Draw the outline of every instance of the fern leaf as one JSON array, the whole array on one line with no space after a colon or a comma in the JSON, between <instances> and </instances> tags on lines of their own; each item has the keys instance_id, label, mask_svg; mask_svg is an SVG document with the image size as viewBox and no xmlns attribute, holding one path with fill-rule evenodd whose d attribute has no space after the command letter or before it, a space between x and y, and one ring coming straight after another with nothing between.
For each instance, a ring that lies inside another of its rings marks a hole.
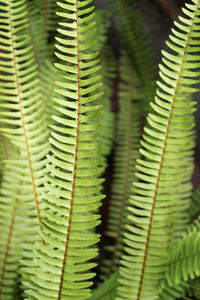
<instances>
[{"instance_id":1,"label":"fern leaf","mask_svg":"<svg viewBox=\"0 0 200 300\"><path fill-rule=\"evenodd\" d=\"M167 285L163 288L161 293L158 298L160 300L175 300L180 298L181 299L185 299L186 294L189 287L190 286L189 283L185 282L181 282L181 283L172 287L170 287Z\"/></svg>"},{"instance_id":2,"label":"fern leaf","mask_svg":"<svg viewBox=\"0 0 200 300\"><path fill-rule=\"evenodd\" d=\"M99 236L94 232L94 228L100 223L99 216L96 212L101 203L102 198L101 191L101 184L103 180L99 177L103 170L101 166L100 145L98 141L98 121L100 108L98 102L101 95L101 82L94 77L99 70L99 60L96 58L97 54L89 50L93 47L93 36L87 30L87 26L94 16L94 7L90 5L91 0L67 0L58 3L60 10L59 14L63 19L58 30L62 36L56 39L58 41L56 54L62 61L55 64L60 71L61 77L57 84L57 95L54 99L57 112L53 117L55 123L52 127L50 140L51 146L51 153L48 158L46 187L47 191L44 195L44 201L46 205L42 222L43 232L41 233L46 244L39 243L36 253L35 268L32 269L32 287L29 291L29 299L87 299L90 295L91 280L95 274L91 270L95 265L91 260L99 253L95 245L99 240ZM67 98L61 101L63 95ZM95 22L91 31L94 31ZM90 79L93 73L93 80Z\"/></svg>"},{"instance_id":3,"label":"fern leaf","mask_svg":"<svg viewBox=\"0 0 200 300\"><path fill-rule=\"evenodd\" d=\"M8 144L5 137L4 136L0 134L0 183L1 185L1 181L4 168L4 162L7 158L8 160L9 154L9 149Z\"/></svg>"},{"instance_id":4,"label":"fern leaf","mask_svg":"<svg viewBox=\"0 0 200 300\"><path fill-rule=\"evenodd\" d=\"M103 269L104 273L108 276L118 267L120 258L123 250L123 235L125 220L126 220L128 200L130 196L132 183L135 178L134 173L136 160L139 156L139 139L141 135L140 124L141 115L142 111L141 107L142 105L139 93L137 77L134 73L126 55L123 55L120 62L120 73L121 81L119 85L119 103L120 111L117 116L116 127L115 144L114 171L112 187L111 200L109 211L109 215L107 233L108 236L114 239L114 245L107 247L111 254L111 258L105 261L105 266Z\"/></svg>"},{"instance_id":5,"label":"fern leaf","mask_svg":"<svg viewBox=\"0 0 200 300\"><path fill-rule=\"evenodd\" d=\"M157 96L155 98L155 103L152 104L153 112L148 115L147 121L148 125L144 130L141 152L144 158L139 160L136 166L138 181L134 183L133 194L130 199L129 213L128 220L132 223L126 226L127 230L125 234L126 254L122 258L120 272L121 277L119 281L121 285L119 292L120 299L156 299L158 295L158 285L164 274L168 257L167 251L176 216L178 202L188 203L192 188L190 183L193 168L192 159L194 143L194 122L193 118L194 104L187 95L196 91L192 86L194 82L198 82L195 70L199 63L194 63L192 72L190 62L194 59L198 60L199 42L196 38L198 34L200 2L195 0L192 5L187 5L187 9L183 9L188 18L179 18L184 25L175 22L176 27L167 44L174 54L163 52L163 63L160 67L160 76L162 81L158 82Z\"/></svg>"},{"instance_id":6,"label":"fern leaf","mask_svg":"<svg viewBox=\"0 0 200 300\"><path fill-rule=\"evenodd\" d=\"M18 212L21 205L21 190L19 190L19 186L20 180L18 174L10 168L10 163L7 162L13 157L19 157L16 149L10 147L9 143L10 142L6 141L7 147L12 149L7 157L7 161L4 165L4 172L0 192L0 226L1 230L0 247L0 299L4 299L11 300L17 298L18 288L18 281L17 283L18 275L19 261L22 255L21 242L21 230L22 232L21 224L19 221Z\"/></svg>"},{"instance_id":7,"label":"fern leaf","mask_svg":"<svg viewBox=\"0 0 200 300\"><path fill-rule=\"evenodd\" d=\"M153 99L155 94L155 86L154 82L155 70L154 68L155 64L155 59L146 34L142 20L142 17L135 0L132 1L128 0L119 0L115 1L111 0L106 0L110 3L113 13L114 17L117 16L116 23L118 25L124 49L128 54L133 65L141 79L141 83L144 90L146 101L146 105L148 108L150 103Z\"/></svg>"},{"instance_id":8,"label":"fern leaf","mask_svg":"<svg viewBox=\"0 0 200 300\"><path fill-rule=\"evenodd\" d=\"M165 275L165 279L161 282L161 286L162 290L161 295L165 295L165 291L170 291L170 287L172 287L171 292L175 289L180 290L182 285L182 291L186 290L191 280L195 279L195 278L199 277L200 273L200 266L199 262L200 254L200 233L198 228L194 227L186 234L185 234L181 241L177 245L171 252L169 257L169 261ZM184 281L188 283L185 286Z\"/></svg>"},{"instance_id":9,"label":"fern leaf","mask_svg":"<svg viewBox=\"0 0 200 300\"><path fill-rule=\"evenodd\" d=\"M199 278L197 278L195 279L190 281L189 284L188 292L189 296L193 297L195 299L200 299L200 283L199 285L200 281Z\"/></svg>"},{"instance_id":10,"label":"fern leaf","mask_svg":"<svg viewBox=\"0 0 200 300\"><path fill-rule=\"evenodd\" d=\"M1 63L6 58L5 64L0 64L0 70L4 72L4 77L0 83L0 101L1 112L0 110L1 133L9 139L13 145L15 145L19 152L20 158L14 157L9 161L10 167L13 171L18 172L18 177L21 181L18 185L18 190L24 190L28 195L27 197L20 195L23 201L23 222L27 222L24 228L29 227L28 236L24 233L24 241L23 245L24 251L24 264L29 266L22 269L23 274L29 273L30 259L30 250L35 240L35 233L37 236L37 240L41 240L39 234L41 218L41 210L40 205L43 188L43 170L46 163L45 157L48 151L48 132L46 124L40 117L42 108L40 96L41 97L38 81L38 77L34 60L34 54L32 50L31 42L25 33L24 28L28 27L27 11L26 2L22 1L13 0L11 1L5 1L0 4L2 19L0 27L1 41L0 49L1 49L0 57ZM5 32L4 26L8 28L9 32ZM34 232L33 236L30 235L30 231ZM25 262L28 257L28 263Z\"/></svg>"},{"instance_id":11,"label":"fern leaf","mask_svg":"<svg viewBox=\"0 0 200 300\"><path fill-rule=\"evenodd\" d=\"M56 16L57 7L57 3L53 0L47 0L41 1L43 0L38 0L38 5L40 9L42 15L43 31L45 32L46 36L46 43L50 42L51 44L56 34L56 30L58 25L58 22L62 20L61 19L57 14ZM52 51L53 49L52 54L55 49L53 44L51 48Z\"/></svg>"},{"instance_id":12,"label":"fern leaf","mask_svg":"<svg viewBox=\"0 0 200 300\"><path fill-rule=\"evenodd\" d=\"M108 15L105 11L98 9L95 18L97 30L96 31L96 36L98 36L97 43L94 45L93 50L99 52L99 56L101 64L101 69L98 76L102 76L103 86L102 85L103 96L100 100L100 104L102 104L102 113L100 117L101 128L100 133L100 140L103 144L102 155L105 160L105 164L107 164L105 159L110 153L113 142L115 121L115 116L112 112L111 105L111 96L112 98L114 80L117 74L117 68L116 59L114 55L107 39L108 30L110 23L108 19Z\"/></svg>"},{"instance_id":13,"label":"fern leaf","mask_svg":"<svg viewBox=\"0 0 200 300\"><path fill-rule=\"evenodd\" d=\"M118 276L117 272L115 272L103 283L95 290L94 289L92 296L88 299L93 300L112 300L116 299L117 289L118 281L117 283Z\"/></svg>"},{"instance_id":14,"label":"fern leaf","mask_svg":"<svg viewBox=\"0 0 200 300\"><path fill-rule=\"evenodd\" d=\"M105 44L104 48L100 53L100 59L101 61L102 73L103 89L104 95L102 99L103 108L103 112L101 116L101 120L100 121L102 125L101 130L101 135L100 137L102 141L103 145L103 149L102 154L106 156L110 154L112 147L114 138L115 120L115 115L112 111L111 104L111 96L112 98L114 79L116 78L117 72L117 68L115 58L109 45Z\"/></svg>"},{"instance_id":15,"label":"fern leaf","mask_svg":"<svg viewBox=\"0 0 200 300\"><path fill-rule=\"evenodd\" d=\"M55 91L56 87L56 81L60 81L60 75L56 68L53 66L50 60L47 60L44 65L41 69L41 76L42 96L43 108L41 114L41 118L45 118L49 121L48 122L51 126L52 120L51 116L54 114L53 99L56 95ZM62 101L60 98L60 102L64 101L64 96Z\"/></svg>"},{"instance_id":16,"label":"fern leaf","mask_svg":"<svg viewBox=\"0 0 200 300\"><path fill-rule=\"evenodd\" d=\"M96 9L96 18L95 16L96 26L97 28L96 33L98 37L97 43L95 45L94 49L100 53L104 51L104 46L106 45L108 38L108 31L110 26L110 22L109 17L110 17L109 12L100 9Z\"/></svg>"},{"instance_id":17,"label":"fern leaf","mask_svg":"<svg viewBox=\"0 0 200 300\"><path fill-rule=\"evenodd\" d=\"M27 5L28 25L28 30L31 38L31 42L33 46L33 50L36 64L37 64L38 72L40 72L40 70L48 56L48 49L44 30L42 27L42 16L39 10L40 8L36 1L27 1Z\"/></svg>"},{"instance_id":18,"label":"fern leaf","mask_svg":"<svg viewBox=\"0 0 200 300\"><path fill-rule=\"evenodd\" d=\"M189 210L190 218L190 222L194 221L200 214L199 204L200 200L200 186L198 186L193 193L192 198L192 200L190 204Z\"/></svg>"}]
</instances>

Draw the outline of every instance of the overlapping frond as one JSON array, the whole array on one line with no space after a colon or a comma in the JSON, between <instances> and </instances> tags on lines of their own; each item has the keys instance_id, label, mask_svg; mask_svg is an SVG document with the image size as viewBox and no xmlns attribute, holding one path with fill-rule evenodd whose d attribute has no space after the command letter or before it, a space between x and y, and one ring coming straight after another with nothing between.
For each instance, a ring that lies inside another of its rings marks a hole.
<instances>
[{"instance_id":1,"label":"overlapping frond","mask_svg":"<svg viewBox=\"0 0 200 300\"><path fill-rule=\"evenodd\" d=\"M88 299L93 300L112 300L116 299L117 291L117 287L118 283L117 278L118 280L118 276L117 272L115 272L103 283L95 290L94 289L92 296Z\"/></svg>"},{"instance_id":2,"label":"overlapping frond","mask_svg":"<svg viewBox=\"0 0 200 300\"><path fill-rule=\"evenodd\" d=\"M158 300L169 300L184 299L185 295L186 297L187 289L188 291L190 285L189 284L188 282L181 282L181 283L172 287L173 286L165 285L165 286L162 290L160 296L159 294Z\"/></svg>"},{"instance_id":3,"label":"overlapping frond","mask_svg":"<svg viewBox=\"0 0 200 300\"><path fill-rule=\"evenodd\" d=\"M103 88L104 95L102 98L103 111L101 117L100 121L102 125L101 128L101 134L100 138L103 144L103 149L102 154L106 156L110 154L112 147L114 139L115 119L115 115L112 111L111 102L111 98L113 94L114 82L116 78L117 74L117 65L116 60L110 47L109 44L105 43L104 48L101 50L100 55L100 60L101 60Z\"/></svg>"},{"instance_id":4,"label":"overlapping frond","mask_svg":"<svg viewBox=\"0 0 200 300\"><path fill-rule=\"evenodd\" d=\"M200 186L198 186L193 193L192 197L192 201L191 201L189 209L190 221L191 222L197 218L200 214Z\"/></svg>"},{"instance_id":5,"label":"overlapping frond","mask_svg":"<svg viewBox=\"0 0 200 300\"><path fill-rule=\"evenodd\" d=\"M139 141L141 134L141 130L140 125L142 113L142 101L138 84L137 75L134 73L126 55L124 54L121 59L120 64L120 77L121 81L119 85L119 113L117 114L115 140L115 148L114 165L112 189L109 211L109 215L107 231L106 235L113 239L113 245L106 247L111 253L111 257L104 261L105 266L101 269L108 277L118 266L123 247L123 234L125 222L127 214L127 208L128 200L130 196L132 183L135 178L134 171L136 160L139 156Z\"/></svg>"},{"instance_id":6,"label":"overlapping frond","mask_svg":"<svg viewBox=\"0 0 200 300\"><path fill-rule=\"evenodd\" d=\"M189 286L187 290L188 290L188 295L193 298L196 299L200 299L200 279L199 277L195 279L190 281L189 283L188 281L188 284Z\"/></svg>"},{"instance_id":7,"label":"overlapping frond","mask_svg":"<svg viewBox=\"0 0 200 300\"><path fill-rule=\"evenodd\" d=\"M158 295L158 288L159 280L163 278L168 258L167 249L172 238L174 223L179 222L182 216L177 210L178 204L187 207L191 192L191 177L193 169L194 125L193 113L195 103L187 96L197 90L191 86L197 81L199 62L199 33L198 29L200 22L199 16L200 12L200 1L194 0L192 5L187 4L187 9L183 9L186 17L180 17L181 24L175 22L176 29L173 29L167 44L173 55L163 51L163 63L160 67L160 75L161 81L157 82L158 88L156 94L155 101L152 105L153 111L148 116L140 151L143 156L136 165L138 182L134 182L133 194L130 199L129 215L128 219L131 224L127 225L127 230L125 234L126 254L122 258L120 271L121 275L119 293L120 299L156 299ZM182 226L178 232L182 235Z\"/></svg>"},{"instance_id":8,"label":"overlapping frond","mask_svg":"<svg viewBox=\"0 0 200 300\"><path fill-rule=\"evenodd\" d=\"M17 224L17 213L20 205L19 192L18 187L19 181L18 174L14 171L10 170L9 165L5 161L4 166L4 170L0 192L0 226L1 230L0 249L0 299L9 299L11 300L15 298L17 290L17 278L18 276L17 271L19 267L19 261L21 257L21 234L20 223ZM14 156L17 157L17 153L14 149L10 151L8 159ZM8 140L6 141L8 148L9 146Z\"/></svg>"},{"instance_id":9,"label":"overlapping frond","mask_svg":"<svg viewBox=\"0 0 200 300\"><path fill-rule=\"evenodd\" d=\"M166 297L166 292L168 291L172 293L176 290L180 292L182 291L182 295L186 291L189 285L189 281L194 279L200 276L200 233L198 228L194 227L188 234L184 236L180 242L177 245L171 252L169 256L169 260L166 272L165 273L165 279L161 283L161 288L162 290L161 295L161 299L165 299L164 296ZM188 282L185 286L184 281Z\"/></svg>"},{"instance_id":10,"label":"overlapping frond","mask_svg":"<svg viewBox=\"0 0 200 300\"><path fill-rule=\"evenodd\" d=\"M24 241L24 259L28 257L28 268L23 269L23 274L29 271L29 267L31 263L30 256L30 249L35 241L34 235L37 235L37 240L40 239L39 235L41 216L40 200L43 189L43 171L46 163L45 156L48 151L48 142L47 138L48 134L46 123L40 118L42 106L40 97L41 97L36 68L31 42L26 33L28 27L27 8L25 1L10 0L0 1L1 16L2 18L0 29L1 40L0 47L0 121L2 125L0 129L2 134L8 138L13 145L18 149L19 157L13 157L9 162L9 167L18 174L19 183L16 183L17 187L17 191L21 194L24 192L27 196L19 196L22 200L23 212L22 220L27 225L24 225L25 231L23 235ZM13 193L13 202L17 196ZM29 232L34 232L33 237ZM28 237L26 234L26 229L28 232Z\"/></svg>"},{"instance_id":11,"label":"overlapping frond","mask_svg":"<svg viewBox=\"0 0 200 300\"><path fill-rule=\"evenodd\" d=\"M5 160L9 158L9 153L12 147L11 146L6 139L1 133L0 135L0 183L1 185L3 171L4 171Z\"/></svg>"},{"instance_id":12,"label":"overlapping frond","mask_svg":"<svg viewBox=\"0 0 200 300\"><path fill-rule=\"evenodd\" d=\"M146 100L146 106L147 108L152 100L153 100L155 92L155 68L155 59L146 33L144 27L141 14L136 1L126 0L119 0L115 1L111 0L107 0L110 5L113 12L113 15L116 19L116 25L118 25L124 49L128 54L133 65L141 79L141 85L143 88Z\"/></svg>"},{"instance_id":13,"label":"overlapping frond","mask_svg":"<svg viewBox=\"0 0 200 300\"><path fill-rule=\"evenodd\" d=\"M31 42L33 46L33 51L39 74L40 76L40 71L49 55L49 50L48 50L46 34L48 34L44 31L43 24L42 14L40 11L40 7L37 2L38 1L32 0L31 1L27 1L27 5L28 25L28 30L31 40Z\"/></svg>"},{"instance_id":14,"label":"overlapping frond","mask_svg":"<svg viewBox=\"0 0 200 300\"><path fill-rule=\"evenodd\" d=\"M56 38L57 42L56 46L57 50L56 55L61 61L55 64L60 72L60 79L56 82L58 95L54 98L56 114L52 117L56 123L51 126L51 153L48 157L46 187L47 191L44 195L44 200L46 207L42 221L42 237L46 243L38 243L38 248L36 253L35 266L32 270L34 274L32 278L32 287L29 291L29 299L87 299L90 295L90 288L94 274L91 270L95 265L91 260L99 253L95 245L99 240L99 236L93 231L100 222L97 210L101 203L102 196L101 191L102 180L100 176L103 170L101 166L100 145L98 137L99 126L98 122L100 110L99 99L102 95L101 90L101 78L98 73L100 69L98 55L91 50L94 44L95 22L93 22L94 8L91 4L92 0L67 0L58 3L60 11L59 16L63 19L58 28L60 36Z\"/></svg>"},{"instance_id":15,"label":"overlapping frond","mask_svg":"<svg viewBox=\"0 0 200 300\"><path fill-rule=\"evenodd\" d=\"M51 61L47 60L44 65L41 69L41 78L42 94L42 98L43 108L41 112L41 118L46 118L48 122L49 127L50 127L53 121L51 117L54 113L54 105L53 100L56 95L55 88L56 90L56 81L60 80L60 75L58 71L54 66ZM65 99L64 95L62 98Z\"/></svg>"},{"instance_id":16,"label":"overlapping frond","mask_svg":"<svg viewBox=\"0 0 200 300\"><path fill-rule=\"evenodd\" d=\"M200 245L199 188L195 191L191 205L193 161L195 138L194 121L195 101L191 100L200 82L199 72L200 60L200 0L193 0L183 8L183 15L175 25L167 42L168 52L164 51L155 100L149 113L139 152L139 140L145 111L154 94L154 61L143 26L141 16L135 0L108 0L122 38L122 43L129 56L124 55L120 62L119 95L119 108L116 130L110 100L113 95L113 82L116 77L117 65L111 49L108 31L110 14L99 10L96 16L92 0L61 0L57 2L50 0L0 0L0 217L0 300L73 300L90 299L173 300L183 297L199 297L198 289L200 274ZM109 219L106 239L114 243L106 248L110 254L99 267L101 278L108 278L91 294L92 280L95 274L97 247L100 237L95 231L100 221L99 209L102 198L102 175L106 166L105 159L110 153L115 137L114 168ZM52 43L58 25L56 45Z\"/></svg>"},{"instance_id":17,"label":"overlapping frond","mask_svg":"<svg viewBox=\"0 0 200 300\"><path fill-rule=\"evenodd\" d=\"M96 9L95 21L96 23L96 34L98 37L96 44L94 45L94 49L99 52L104 51L104 48L107 43L108 37L108 31L111 25L110 23L109 16L110 16L109 12L101 9Z\"/></svg>"},{"instance_id":18,"label":"overlapping frond","mask_svg":"<svg viewBox=\"0 0 200 300\"><path fill-rule=\"evenodd\" d=\"M54 37L55 37L56 31L57 25L58 27L58 22L60 19L56 13L57 9L57 5L56 1L52 0L38 0L40 9L42 13L43 21L43 29L46 34L46 36L47 42L51 42L53 36Z\"/></svg>"}]
</instances>

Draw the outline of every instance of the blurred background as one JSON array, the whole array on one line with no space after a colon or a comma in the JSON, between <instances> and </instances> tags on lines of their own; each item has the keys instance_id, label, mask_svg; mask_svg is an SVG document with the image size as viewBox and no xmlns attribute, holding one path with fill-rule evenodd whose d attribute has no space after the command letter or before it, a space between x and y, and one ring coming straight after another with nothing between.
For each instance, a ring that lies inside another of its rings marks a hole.
<instances>
[{"instance_id":1,"label":"blurred background","mask_svg":"<svg viewBox=\"0 0 200 300\"><path fill-rule=\"evenodd\" d=\"M142 13L143 20L145 25L146 31L148 33L152 47L156 54L158 61L160 60L161 55L161 49L164 48L165 41L167 38L171 28L173 20L176 20L179 14L181 14L181 6L183 6L186 0L137 0ZM106 9L108 0L94 0L97 6L101 8ZM189 3L189 1L186 2Z\"/></svg>"}]
</instances>

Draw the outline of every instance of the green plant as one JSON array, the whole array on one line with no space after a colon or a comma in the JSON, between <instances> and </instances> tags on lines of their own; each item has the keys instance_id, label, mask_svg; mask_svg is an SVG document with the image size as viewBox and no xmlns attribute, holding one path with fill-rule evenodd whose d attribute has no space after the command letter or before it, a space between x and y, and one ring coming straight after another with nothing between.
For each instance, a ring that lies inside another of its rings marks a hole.
<instances>
[{"instance_id":1,"label":"green plant","mask_svg":"<svg viewBox=\"0 0 200 300\"><path fill-rule=\"evenodd\" d=\"M195 128L194 112L196 103L193 99L193 94L199 91L200 41L200 0L193 0L182 8L184 16L179 17L179 22L175 22L167 43L168 49L162 52L162 62L159 66L159 79L155 90L155 65L151 48L146 37L141 15L136 1L108 0L109 13L95 8L93 0L64 0L57 3L49 0L42 1L20 0L0 0L0 169L0 300L19 299L45 300L98 299L167 300L184 298L199 299L200 255L199 186L193 194L192 177L194 168ZM111 28L111 14L120 37L119 57L115 56L109 37ZM103 230L99 230L102 200L108 214L107 219L103 210ZM111 182L111 190L107 207L103 189ZM113 113L111 99L118 94L118 113ZM113 160L112 183L108 178L111 156ZM92 288L94 278L98 288ZM99 249L102 260L99 264Z\"/></svg>"}]
</instances>

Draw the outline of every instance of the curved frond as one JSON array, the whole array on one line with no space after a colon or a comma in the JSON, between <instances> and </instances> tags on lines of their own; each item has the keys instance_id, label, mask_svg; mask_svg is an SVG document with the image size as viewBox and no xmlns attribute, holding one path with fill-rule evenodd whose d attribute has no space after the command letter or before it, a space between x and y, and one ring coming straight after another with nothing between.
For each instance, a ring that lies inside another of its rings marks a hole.
<instances>
[{"instance_id":1,"label":"curved frond","mask_svg":"<svg viewBox=\"0 0 200 300\"><path fill-rule=\"evenodd\" d=\"M117 114L115 140L115 149L113 179L111 190L111 197L109 209L109 216L106 236L113 238L113 245L106 247L111 253L111 257L104 262L105 266L101 269L107 276L111 275L119 265L119 261L123 250L123 234L125 222L127 214L127 208L128 200L130 196L132 183L135 178L134 172L136 160L139 156L139 141L141 134L140 124L142 113L142 101L138 86L138 81L135 73L134 73L126 55L123 55L120 62L120 75L121 81L119 85L119 106L120 112Z\"/></svg>"},{"instance_id":2,"label":"curved frond","mask_svg":"<svg viewBox=\"0 0 200 300\"><path fill-rule=\"evenodd\" d=\"M102 154L106 156L110 154L112 147L114 139L115 121L115 115L112 111L111 104L111 99L113 92L114 85L114 81L117 75L117 64L114 56L112 50L108 44L106 43L100 54L101 67L102 67L101 71L102 75L103 87L104 96L102 98L103 111L101 117L100 121L102 125L101 128L101 133L100 138L103 144L103 149Z\"/></svg>"},{"instance_id":3,"label":"curved frond","mask_svg":"<svg viewBox=\"0 0 200 300\"><path fill-rule=\"evenodd\" d=\"M169 256L169 260L166 272L165 273L165 278L160 286L166 287L166 285L172 287L176 286L180 284L184 281L189 281L190 279L194 279L200 276L200 233L198 229L194 227L194 229L183 237L183 238L171 252Z\"/></svg>"},{"instance_id":4,"label":"curved frond","mask_svg":"<svg viewBox=\"0 0 200 300\"><path fill-rule=\"evenodd\" d=\"M19 261L22 255L21 246L21 233L22 229L18 219L18 211L21 204L20 198L19 181L18 174L14 171L10 169L9 163L5 162L4 166L4 170L0 192L0 226L1 230L0 241L0 299L5 299L10 300L14 299L17 295L17 279L18 275ZM7 159L18 156L17 152L14 149L9 152L9 156ZM6 141L7 146L10 147L8 141Z\"/></svg>"},{"instance_id":5,"label":"curved frond","mask_svg":"<svg viewBox=\"0 0 200 300\"><path fill-rule=\"evenodd\" d=\"M118 276L117 272L115 272L107 279L106 279L104 283L100 284L100 285L95 291L94 289L92 296L88 299L93 300L112 300L116 299L117 291L117 287L118 283L117 278L118 280Z\"/></svg>"},{"instance_id":6,"label":"curved frond","mask_svg":"<svg viewBox=\"0 0 200 300\"><path fill-rule=\"evenodd\" d=\"M9 145L5 137L1 134L0 135L0 184L1 186L2 179L2 175L4 170L5 160L9 158L10 143Z\"/></svg>"},{"instance_id":7,"label":"curved frond","mask_svg":"<svg viewBox=\"0 0 200 300\"><path fill-rule=\"evenodd\" d=\"M30 0L32 1L27 1L27 6L28 26L28 31L30 35L32 46L33 44L33 51L39 74L40 76L40 71L42 66L43 66L45 61L48 57L49 56L47 43L46 38L46 33L44 30L42 22L42 15L40 11L40 8L36 0Z\"/></svg>"},{"instance_id":8,"label":"curved frond","mask_svg":"<svg viewBox=\"0 0 200 300\"><path fill-rule=\"evenodd\" d=\"M43 108L41 112L41 118L46 118L48 122L49 128L53 122L52 118L51 117L54 113L55 112L53 100L56 96L56 92L55 91L57 86L56 85L56 81L60 81L61 76L58 71L51 62L52 61L47 60L44 65L41 69L41 80L42 98ZM63 100L65 99L64 95L63 97L62 96Z\"/></svg>"},{"instance_id":9,"label":"curved frond","mask_svg":"<svg viewBox=\"0 0 200 300\"><path fill-rule=\"evenodd\" d=\"M115 1L111 0L107 0L110 5L113 12L113 15L116 19L116 24L119 28L120 33L124 49L128 54L133 65L141 79L141 84L144 90L146 101L146 107L149 107L150 102L153 100L155 93L155 77L155 68L154 70L155 63L155 59L146 33L144 27L141 14L139 9L135 0L119 0Z\"/></svg>"},{"instance_id":10,"label":"curved frond","mask_svg":"<svg viewBox=\"0 0 200 300\"><path fill-rule=\"evenodd\" d=\"M90 295L91 280L95 274L90 270L96 265L91 260L99 253L95 245L99 240L99 236L93 231L100 222L100 216L96 213L104 196L101 193L103 179L99 178L103 171L100 153L101 146L98 141L99 131L99 126L98 122L100 110L99 99L102 95L101 90L101 84L98 73L100 68L96 53L91 50L94 43L95 23L93 22L94 8L91 4L91 0L67 0L58 3L60 10L59 14L63 19L58 29L61 36L56 38L57 42L56 46L57 50L56 55L61 61L55 64L60 71L61 77L56 83L56 89L57 95L54 99L56 113L52 116L55 122L51 127L51 152L48 158L46 184L47 191L44 195L45 208L42 223L43 232L41 233L45 243L39 243L36 253L35 266L32 270L34 274L29 292L29 299L58 299L87 299ZM89 31L87 26L92 26Z\"/></svg>"},{"instance_id":11,"label":"curved frond","mask_svg":"<svg viewBox=\"0 0 200 300\"><path fill-rule=\"evenodd\" d=\"M172 300L181 299L185 299L186 293L190 285L189 283L185 282L181 282L181 283L172 287L167 285L163 288L161 293L158 298L158 300Z\"/></svg>"},{"instance_id":12,"label":"curved frond","mask_svg":"<svg viewBox=\"0 0 200 300\"><path fill-rule=\"evenodd\" d=\"M190 204L189 210L190 218L190 222L194 221L194 220L200 216L200 184L195 190L192 195L192 200Z\"/></svg>"},{"instance_id":13,"label":"curved frond","mask_svg":"<svg viewBox=\"0 0 200 300\"><path fill-rule=\"evenodd\" d=\"M126 253L122 258L120 272L120 279L119 296L123 299L156 299L158 295L158 285L164 274L168 257L167 249L172 238L174 224L180 220L177 207L180 202L187 208L191 193L191 177L193 169L194 127L194 119L193 115L195 103L187 96L197 90L191 85L198 83L197 72L199 64L199 42L197 38L199 25L200 1L194 0L192 5L188 5L183 10L187 17L180 17L182 24L175 22L176 29L172 29L172 34L167 44L173 54L163 51L163 63L160 67L160 75L161 81L157 82L158 87L154 103L152 103L152 112L148 116L140 151L143 156L136 165L138 182L134 182L133 194L130 199L128 220L131 224L126 226L127 230L125 234ZM181 226L179 232L180 236L183 230Z\"/></svg>"},{"instance_id":14,"label":"curved frond","mask_svg":"<svg viewBox=\"0 0 200 300\"><path fill-rule=\"evenodd\" d=\"M96 43L94 47L95 50L101 53L102 52L104 52L104 48L108 42L108 31L111 24L109 19L110 15L108 11L100 9L96 9L95 22L96 20L96 34L98 38Z\"/></svg>"},{"instance_id":15,"label":"curved frond","mask_svg":"<svg viewBox=\"0 0 200 300\"><path fill-rule=\"evenodd\" d=\"M56 1L52 0L38 0L39 4L38 4L40 8L42 15L43 23L42 21L43 26L43 30L46 34L46 42L51 42L52 37L55 37L57 26L58 28L58 22L59 22L61 18L60 19L58 15L56 15L57 8L57 4ZM53 49L54 51L54 46Z\"/></svg>"},{"instance_id":16,"label":"curved frond","mask_svg":"<svg viewBox=\"0 0 200 300\"><path fill-rule=\"evenodd\" d=\"M0 0L0 5L2 20L0 27L1 42L0 47L0 71L5 73L1 78L0 85L0 121L2 125L0 129L1 133L8 138L11 142L18 150L20 157L13 157L10 161L10 166L18 175L20 182L19 190L23 189L28 196L21 196L23 204L23 222L27 222L28 232L28 236L24 233L23 253L25 266L28 257L28 267L22 268L23 274L28 273L30 265L30 249L35 241L34 237L30 236L31 229L37 236L37 240L41 240L39 234L41 218L41 209L40 205L41 199L41 194L43 190L43 172L46 161L45 157L48 151L48 132L46 123L40 118L42 106L40 90L31 42L25 33L28 26L27 11L26 1L8 0L1 2Z\"/></svg>"}]
</instances>

